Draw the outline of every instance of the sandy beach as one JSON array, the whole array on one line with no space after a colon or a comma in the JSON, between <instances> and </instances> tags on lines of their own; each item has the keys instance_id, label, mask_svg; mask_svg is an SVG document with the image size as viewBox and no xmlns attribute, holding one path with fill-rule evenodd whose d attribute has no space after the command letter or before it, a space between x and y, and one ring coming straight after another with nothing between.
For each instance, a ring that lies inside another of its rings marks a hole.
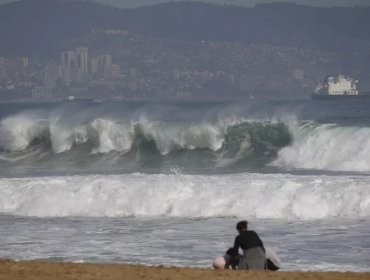
<instances>
[{"instance_id":1,"label":"sandy beach","mask_svg":"<svg viewBox=\"0 0 370 280\"><path fill-rule=\"evenodd\" d=\"M139 279L173 279L177 280L186 279L215 279L219 280L224 279L243 279L258 280L262 279L289 280L303 279L308 280L312 279L331 280L343 280L370 279L370 273L336 272L277 272L255 271L241 271L187 268L168 267L119 264L66 263L38 261L26 261L0 260L0 280L15 280L42 280L51 279L56 280L67 279L90 280L94 279L105 280L128 279L132 280Z\"/></svg>"}]
</instances>

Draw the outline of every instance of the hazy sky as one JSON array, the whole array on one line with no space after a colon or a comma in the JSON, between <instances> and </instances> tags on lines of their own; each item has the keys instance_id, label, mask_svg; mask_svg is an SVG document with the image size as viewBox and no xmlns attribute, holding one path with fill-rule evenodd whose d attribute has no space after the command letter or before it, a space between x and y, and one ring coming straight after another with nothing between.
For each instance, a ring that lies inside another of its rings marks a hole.
<instances>
[{"instance_id":1,"label":"hazy sky","mask_svg":"<svg viewBox=\"0 0 370 280\"><path fill-rule=\"evenodd\" d=\"M243 6L253 6L257 3L285 2L294 2L300 4L310 5L317 6L370 6L370 0L194 0L201 2L211 2L219 4L229 4ZM136 7L146 5L150 5L159 3L163 2L167 2L172 1L170 0L93 0L101 3L106 3L112 5L125 8ZM0 5L3 4L20 0L0 0ZM183 0L172 0L173 1L185 1ZM25 1L31 1L27 0Z\"/></svg>"}]
</instances>

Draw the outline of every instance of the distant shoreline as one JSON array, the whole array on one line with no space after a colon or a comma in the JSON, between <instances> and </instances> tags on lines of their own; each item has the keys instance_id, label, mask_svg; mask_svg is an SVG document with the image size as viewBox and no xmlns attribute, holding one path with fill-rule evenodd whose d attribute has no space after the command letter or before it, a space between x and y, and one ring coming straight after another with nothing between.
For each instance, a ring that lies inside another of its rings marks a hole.
<instances>
[{"instance_id":1,"label":"distant shoreline","mask_svg":"<svg viewBox=\"0 0 370 280\"><path fill-rule=\"evenodd\" d=\"M15 280L32 280L36 279L41 280L61 280L70 279L89 280L94 279L105 280L128 279L132 280L139 279L173 279L177 280L188 279L200 279L204 280L211 279L228 279L233 280L240 279L257 280L268 279L281 280L297 280L301 279L310 280L318 279L327 280L360 280L370 279L370 272L359 273L353 272L311 272L293 271L289 272L251 271L216 270L212 269L170 267L158 266L152 266L121 264L104 264L82 263L71 263L44 261L22 261L6 260L0 260L0 279Z\"/></svg>"}]
</instances>

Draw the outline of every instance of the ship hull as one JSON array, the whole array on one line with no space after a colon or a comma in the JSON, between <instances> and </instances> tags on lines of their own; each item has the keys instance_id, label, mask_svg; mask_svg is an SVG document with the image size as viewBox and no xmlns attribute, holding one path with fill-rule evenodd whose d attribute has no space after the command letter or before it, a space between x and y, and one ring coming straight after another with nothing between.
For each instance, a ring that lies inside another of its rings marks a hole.
<instances>
[{"instance_id":1,"label":"ship hull","mask_svg":"<svg viewBox=\"0 0 370 280\"><path fill-rule=\"evenodd\" d=\"M369 99L370 101L370 93L366 92L367 93L360 93L357 95L336 95L322 94L312 93L311 95L311 99L316 100L360 100Z\"/></svg>"}]
</instances>

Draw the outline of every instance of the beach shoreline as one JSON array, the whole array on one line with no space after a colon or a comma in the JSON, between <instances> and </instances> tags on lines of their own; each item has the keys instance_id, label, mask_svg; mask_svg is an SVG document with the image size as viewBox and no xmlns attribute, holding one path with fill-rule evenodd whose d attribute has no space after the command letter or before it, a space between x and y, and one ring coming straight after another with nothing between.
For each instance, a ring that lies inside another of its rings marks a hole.
<instances>
[{"instance_id":1,"label":"beach shoreline","mask_svg":"<svg viewBox=\"0 0 370 280\"><path fill-rule=\"evenodd\" d=\"M225 279L240 279L259 280L263 279L286 280L306 279L307 280L315 279L330 280L360 280L370 279L370 272L336 272L294 271L280 271L276 272L266 271L246 271L218 270L203 268L187 268L160 266L148 266L142 265L120 264L82 263L75 263L44 261L35 260L29 261L16 261L3 258L0 262L0 279L13 280L32 280L36 279L41 280L51 279L55 280L70 279L89 280L96 279L103 280L130 279L134 280L139 279L172 279L176 280L189 279L216 279L220 280Z\"/></svg>"}]
</instances>

